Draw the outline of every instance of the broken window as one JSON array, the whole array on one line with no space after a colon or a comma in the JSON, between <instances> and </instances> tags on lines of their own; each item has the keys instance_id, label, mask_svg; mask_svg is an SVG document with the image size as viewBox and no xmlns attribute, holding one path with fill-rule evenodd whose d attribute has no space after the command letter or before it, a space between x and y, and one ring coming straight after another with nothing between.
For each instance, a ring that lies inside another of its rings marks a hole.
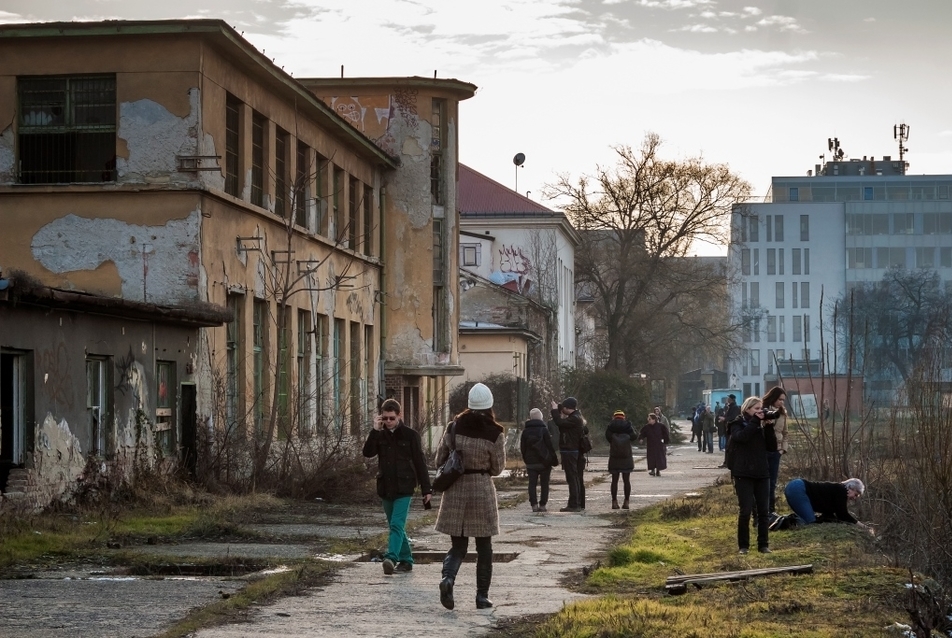
<instances>
[{"instance_id":1,"label":"broken window","mask_svg":"<svg viewBox=\"0 0 952 638\"><path fill-rule=\"evenodd\" d=\"M289 209L288 202L289 188L288 183L289 145L290 147L289 134L281 128L277 128L275 136L275 208L274 212L281 217L285 217L288 213Z\"/></svg>"},{"instance_id":2,"label":"broken window","mask_svg":"<svg viewBox=\"0 0 952 638\"><path fill-rule=\"evenodd\" d=\"M444 146L444 110L445 100L439 99L432 99L431 128L432 134L430 151L431 155L431 201L433 205L444 205L444 158L443 154Z\"/></svg>"},{"instance_id":3,"label":"broken window","mask_svg":"<svg viewBox=\"0 0 952 638\"><path fill-rule=\"evenodd\" d=\"M301 227L308 228L308 199L310 191L309 185L312 180L310 165L311 152L309 147L299 140L296 149L296 160L295 179L293 191L295 218L295 224Z\"/></svg>"},{"instance_id":4,"label":"broken window","mask_svg":"<svg viewBox=\"0 0 952 638\"><path fill-rule=\"evenodd\" d=\"M172 459L176 449L176 431L174 415L175 377L175 363L168 361L156 361L156 410L155 427L156 445L163 458Z\"/></svg>"},{"instance_id":5,"label":"broken window","mask_svg":"<svg viewBox=\"0 0 952 638\"><path fill-rule=\"evenodd\" d=\"M114 444L114 434L112 424L112 384L110 360L108 357L88 356L86 360L87 384L87 411L90 437L89 454L111 458Z\"/></svg>"},{"instance_id":6,"label":"broken window","mask_svg":"<svg viewBox=\"0 0 952 638\"><path fill-rule=\"evenodd\" d=\"M116 83L114 75L100 76L32 77L18 79L18 182L25 184L87 183L116 181Z\"/></svg>"},{"instance_id":7,"label":"broken window","mask_svg":"<svg viewBox=\"0 0 952 638\"><path fill-rule=\"evenodd\" d=\"M264 184L265 156L264 152L265 142L265 130L268 121L259 113L254 113L252 119L252 157L251 186L251 203L260 207L264 207Z\"/></svg>"},{"instance_id":8,"label":"broken window","mask_svg":"<svg viewBox=\"0 0 952 638\"><path fill-rule=\"evenodd\" d=\"M239 177L240 120L240 101L228 93L226 101L225 173L225 192L235 197L239 196Z\"/></svg>"}]
</instances>

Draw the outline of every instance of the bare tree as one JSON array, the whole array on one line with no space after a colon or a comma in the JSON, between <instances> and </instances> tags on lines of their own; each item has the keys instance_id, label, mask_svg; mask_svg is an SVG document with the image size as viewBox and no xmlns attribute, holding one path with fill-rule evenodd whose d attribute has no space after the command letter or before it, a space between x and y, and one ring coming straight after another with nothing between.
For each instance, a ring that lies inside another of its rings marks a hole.
<instances>
[{"instance_id":1,"label":"bare tree","mask_svg":"<svg viewBox=\"0 0 952 638\"><path fill-rule=\"evenodd\" d=\"M724 289L724 274L706 270L684 259L694 244L701 242L717 245L726 244L732 206L750 196L750 186L723 164L707 164L700 158L665 160L660 157L661 138L649 133L637 152L626 145L615 147L617 162L615 168L597 168L594 176L582 176L576 181L564 174L545 190L548 196L568 202L562 207L582 236L582 244L576 252L576 276L594 295L598 317L605 330L607 352L606 369L636 372L663 365L670 352L659 347L676 339L683 343L703 343L734 331L728 322L716 328L715 316L726 315L726 310L705 311L705 301L717 299Z\"/></svg>"},{"instance_id":2,"label":"bare tree","mask_svg":"<svg viewBox=\"0 0 952 638\"><path fill-rule=\"evenodd\" d=\"M881 281L867 283L856 287L835 303L839 306L850 310L839 314L841 332L846 336L846 344L861 357L859 362L873 378L899 378L905 383L910 379L918 362L934 349L942 350L952 336L952 292L945 288L937 271L925 269L909 270L899 267L888 269Z\"/></svg>"}]
</instances>

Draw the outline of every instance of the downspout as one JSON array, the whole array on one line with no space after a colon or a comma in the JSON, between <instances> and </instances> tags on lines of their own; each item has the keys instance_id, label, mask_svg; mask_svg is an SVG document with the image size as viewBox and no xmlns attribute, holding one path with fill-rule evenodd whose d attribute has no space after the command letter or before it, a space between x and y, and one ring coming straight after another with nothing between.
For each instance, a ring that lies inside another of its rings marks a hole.
<instances>
[{"instance_id":1,"label":"downspout","mask_svg":"<svg viewBox=\"0 0 952 638\"><path fill-rule=\"evenodd\" d=\"M385 215L386 197L385 187L380 187L379 192L379 256L380 262L378 286L378 293L375 300L378 304L379 314L379 346L378 369L378 407L386 395L385 369L386 351L385 335L387 334L387 318L385 309L386 301L386 262L385 258L386 250L386 213Z\"/></svg>"}]
</instances>

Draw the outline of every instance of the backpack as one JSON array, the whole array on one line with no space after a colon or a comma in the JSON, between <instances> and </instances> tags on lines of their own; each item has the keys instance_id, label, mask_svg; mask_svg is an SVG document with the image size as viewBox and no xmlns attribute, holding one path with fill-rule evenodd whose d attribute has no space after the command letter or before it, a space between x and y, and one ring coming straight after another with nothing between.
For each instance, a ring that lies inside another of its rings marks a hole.
<instances>
[{"instance_id":1,"label":"backpack","mask_svg":"<svg viewBox=\"0 0 952 638\"><path fill-rule=\"evenodd\" d=\"M579 449L580 453L584 454L590 452L592 449L593 445L589 435L586 433L580 436L579 443Z\"/></svg>"},{"instance_id":2,"label":"backpack","mask_svg":"<svg viewBox=\"0 0 952 638\"><path fill-rule=\"evenodd\" d=\"M545 428L540 436L529 439L528 446L543 463L549 466L554 466L558 465L558 460L551 446L551 437Z\"/></svg>"},{"instance_id":3,"label":"backpack","mask_svg":"<svg viewBox=\"0 0 952 638\"><path fill-rule=\"evenodd\" d=\"M622 432L616 432L612 434L610 445L610 457L618 459L626 459L632 456L631 440L629 434Z\"/></svg>"}]
</instances>

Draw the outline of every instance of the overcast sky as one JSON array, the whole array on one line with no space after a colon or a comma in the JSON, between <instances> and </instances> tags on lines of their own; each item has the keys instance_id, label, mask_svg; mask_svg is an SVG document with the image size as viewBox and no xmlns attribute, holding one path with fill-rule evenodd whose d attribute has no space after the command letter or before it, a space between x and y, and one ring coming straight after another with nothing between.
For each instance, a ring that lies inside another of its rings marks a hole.
<instances>
[{"instance_id":1,"label":"overcast sky","mask_svg":"<svg viewBox=\"0 0 952 638\"><path fill-rule=\"evenodd\" d=\"M414 76L454 78L478 85L477 95L461 105L461 161L512 188L517 184L513 156L522 151L527 159L518 173L518 190L541 202L542 188L561 172L576 176L615 162L612 145L639 145L648 130L660 134L670 157L702 155L709 162L726 163L765 195L772 175L805 175L827 150L827 138L837 136L848 157L899 155L892 127L902 121L910 126L910 173L952 173L952 85L947 67L952 56L952 0L519 0L70 0L0 0L2 22L203 17L224 19L294 76L339 76L342 64L346 76Z\"/></svg>"}]
</instances>

